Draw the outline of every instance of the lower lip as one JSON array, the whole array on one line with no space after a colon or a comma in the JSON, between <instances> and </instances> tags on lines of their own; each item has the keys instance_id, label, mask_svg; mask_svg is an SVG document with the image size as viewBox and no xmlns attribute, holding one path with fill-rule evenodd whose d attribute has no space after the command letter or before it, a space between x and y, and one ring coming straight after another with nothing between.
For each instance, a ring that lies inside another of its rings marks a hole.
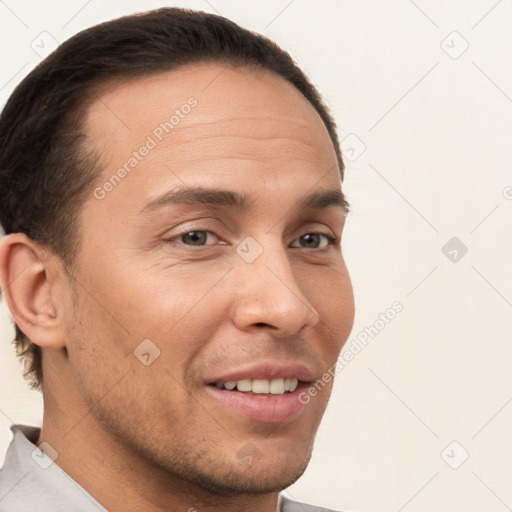
<instances>
[{"instance_id":1,"label":"lower lip","mask_svg":"<svg viewBox=\"0 0 512 512\"><path fill-rule=\"evenodd\" d=\"M211 386L206 386L207 391L215 398L219 400L229 408L255 421L266 423L278 423L297 418L305 408L307 404L303 404L299 399L300 394L308 385L304 383L300 383L294 392L281 395L265 395L251 394L235 391L230 391Z\"/></svg>"}]
</instances>

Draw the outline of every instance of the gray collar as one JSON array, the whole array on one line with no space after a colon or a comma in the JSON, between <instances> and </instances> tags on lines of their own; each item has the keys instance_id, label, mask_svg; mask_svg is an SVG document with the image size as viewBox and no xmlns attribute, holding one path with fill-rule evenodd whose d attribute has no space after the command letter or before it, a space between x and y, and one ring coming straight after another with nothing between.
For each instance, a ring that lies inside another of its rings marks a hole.
<instances>
[{"instance_id":1,"label":"gray collar","mask_svg":"<svg viewBox=\"0 0 512 512\"><path fill-rule=\"evenodd\" d=\"M71 510L79 512L106 512L105 508L100 505L94 498L34 444L39 436L40 429L33 426L16 424L11 426L13 438L7 450L3 466L0 470L0 511L5 512L16 512L37 510L39 512L67 512Z\"/></svg>"}]
</instances>

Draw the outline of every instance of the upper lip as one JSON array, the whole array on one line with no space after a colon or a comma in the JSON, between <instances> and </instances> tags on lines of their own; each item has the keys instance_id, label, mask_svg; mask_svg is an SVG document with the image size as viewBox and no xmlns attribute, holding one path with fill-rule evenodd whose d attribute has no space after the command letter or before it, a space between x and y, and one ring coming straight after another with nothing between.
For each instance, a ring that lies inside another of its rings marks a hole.
<instances>
[{"instance_id":1,"label":"upper lip","mask_svg":"<svg viewBox=\"0 0 512 512\"><path fill-rule=\"evenodd\" d=\"M285 363L273 361L267 361L240 367L212 377L209 377L205 380L206 384L224 383L230 381L235 381L247 379L262 379L271 380L281 378L287 379L296 378L300 381L305 382L311 382L313 378L313 372L309 367L301 363Z\"/></svg>"}]
</instances>

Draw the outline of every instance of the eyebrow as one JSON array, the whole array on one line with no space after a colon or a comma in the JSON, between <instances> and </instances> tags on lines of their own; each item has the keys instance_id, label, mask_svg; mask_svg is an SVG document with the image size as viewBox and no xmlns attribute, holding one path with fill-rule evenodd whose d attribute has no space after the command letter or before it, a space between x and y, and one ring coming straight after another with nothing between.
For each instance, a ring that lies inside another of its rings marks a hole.
<instances>
[{"instance_id":1,"label":"eyebrow","mask_svg":"<svg viewBox=\"0 0 512 512\"><path fill-rule=\"evenodd\" d=\"M245 212L255 207L256 202L245 195L239 192L223 189L200 187L188 187L170 191L150 201L139 213L140 214L151 211L163 206L177 204L183 204L213 206L219 206ZM334 206L342 209L345 214L348 214L350 206L343 193L337 189L325 189L308 194L301 198L296 202L295 207L301 209L323 209Z\"/></svg>"}]
</instances>

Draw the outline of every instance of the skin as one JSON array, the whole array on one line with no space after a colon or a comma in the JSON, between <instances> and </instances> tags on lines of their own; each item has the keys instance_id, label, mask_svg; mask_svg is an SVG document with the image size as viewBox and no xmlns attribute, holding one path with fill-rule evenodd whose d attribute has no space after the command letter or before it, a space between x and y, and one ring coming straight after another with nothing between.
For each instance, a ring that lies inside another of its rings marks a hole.
<instances>
[{"instance_id":1,"label":"skin","mask_svg":"<svg viewBox=\"0 0 512 512\"><path fill-rule=\"evenodd\" d=\"M332 385L330 381L310 402L298 417L277 424L257 422L220 406L205 390L204 378L260 361L301 362L311 368L315 382L334 364L352 328L354 312L353 292L340 245L346 214L339 206L315 209L296 208L295 202L308 193L327 189L342 190L335 153L324 124L312 106L291 84L268 72L202 63L144 78L124 81L108 89L91 105L85 128L91 146L100 157L103 170L96 185L101 186L145 141L154 129L193 95L198 105L123 179L101 200L88 195L80 215L81 241L73 276L66 274L60 260L20 233L5 236L0 247L1 284L13 318L33 342L43 347L44 417L39 443L46 441L59 453L56 463L110 511L275 511L279 491L294 482L305 470ZM196 186L223 188L246 195L251 207L243 211L220 205L169 204L140 213L151 200L175 188ZM133 353L143 339L149 339L160 349L160 356L146 367ZM246 236L252 236L264 251L249 264L235 250ZM194 230L211 232L197 246L183 235ZM245 447L259 454L249 466L238 453ZM321 233L308 244L301 237L309 233ZM332 245L324 234L337 240Z\"/></svg>"}]
</instances>

